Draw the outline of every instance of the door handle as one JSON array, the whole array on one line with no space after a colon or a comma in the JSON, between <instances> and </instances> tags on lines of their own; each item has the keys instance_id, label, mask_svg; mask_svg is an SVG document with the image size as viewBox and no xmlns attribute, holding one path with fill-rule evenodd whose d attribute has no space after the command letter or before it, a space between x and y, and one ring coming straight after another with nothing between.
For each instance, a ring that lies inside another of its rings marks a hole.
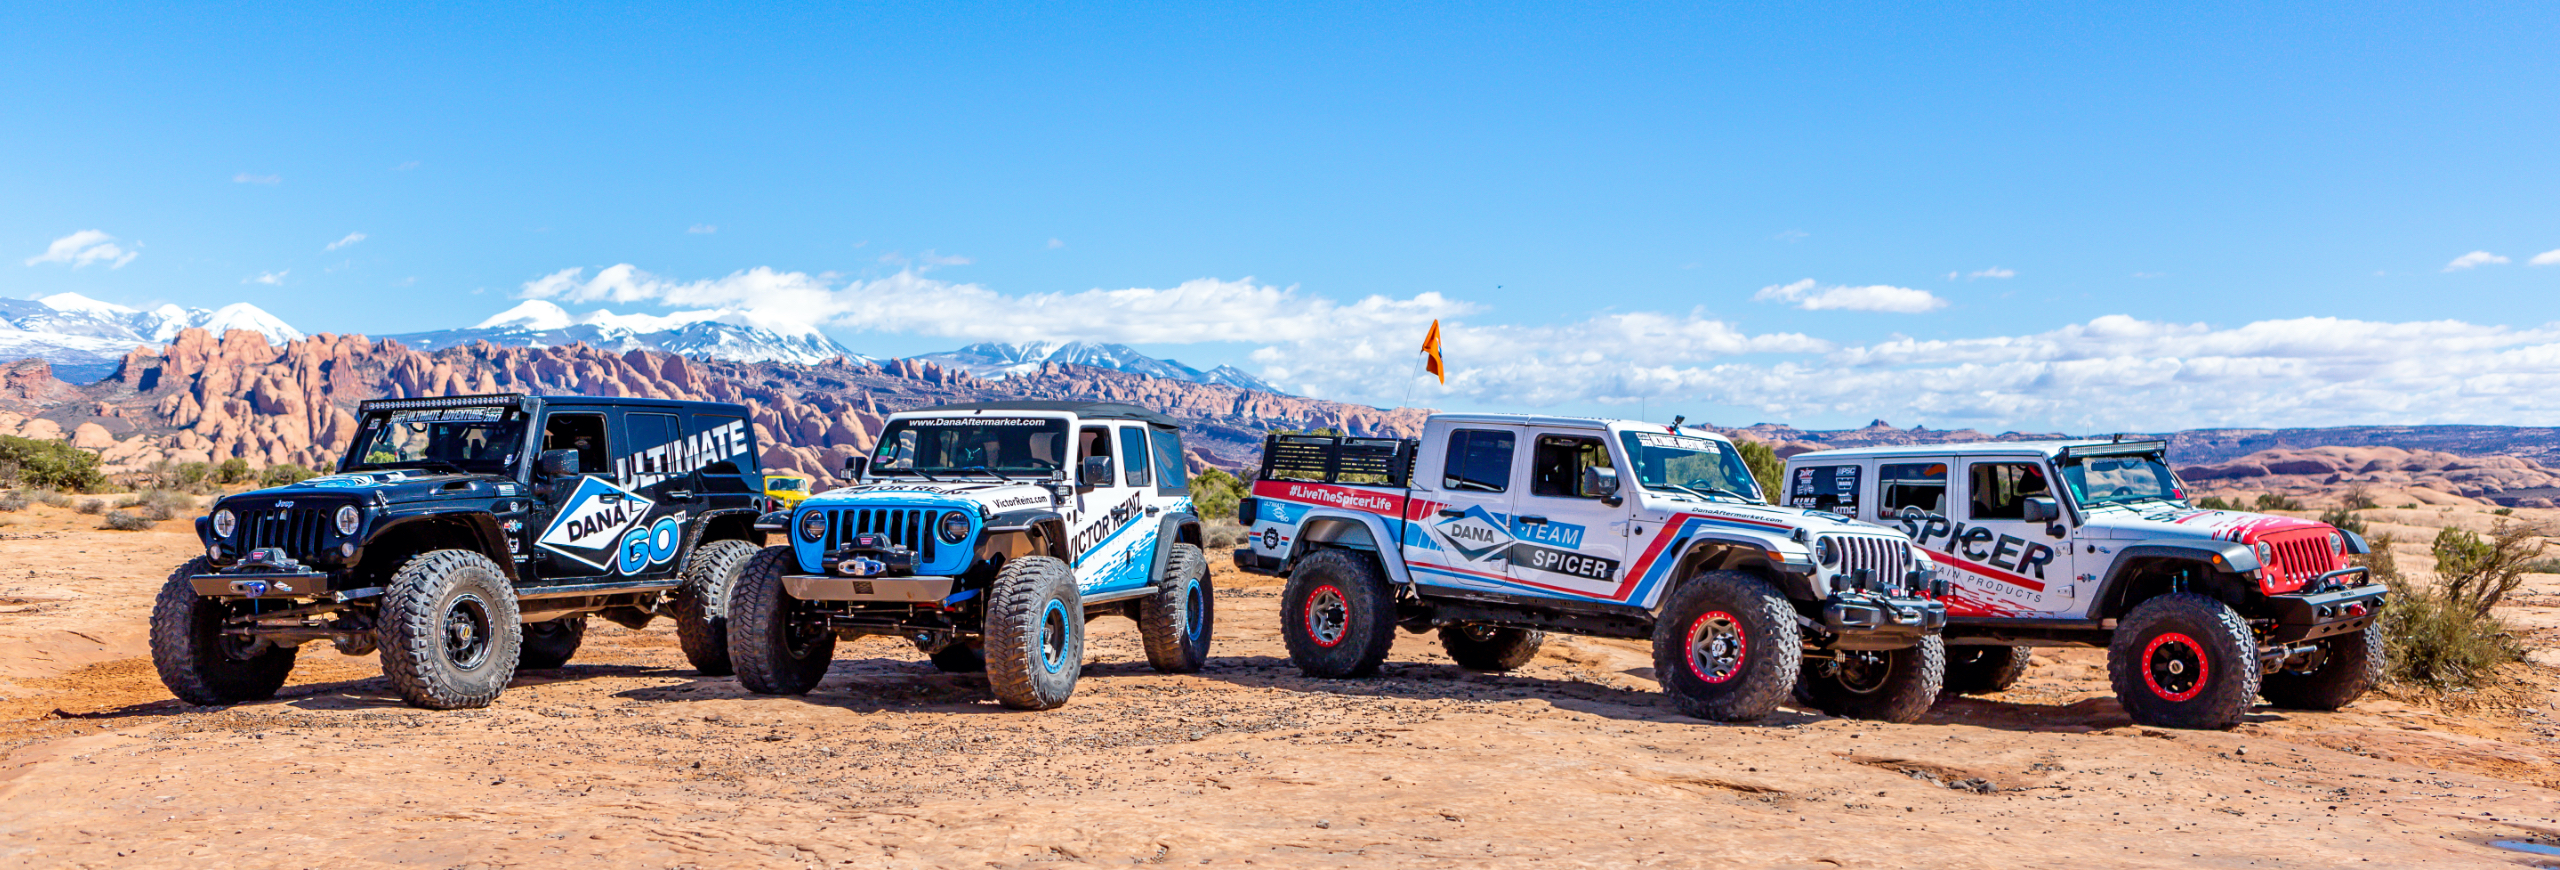
<instances>
[{"instance_id":1,"label":"door handle","mask_svg":"<svg viewBox=\"0 0 2560 870\"><path fill-rule=\"evenodd\" d=\"M689 490L668 490L665 494L671 499L684 500L693 498L693 492Z\"/></svg>"},{"instance_id":2,"label":"door handle","mask_svg":"<svg viewBox=\"0 0 2560 870\"><path fill-rule=\"evenodd\" d=\"M1156 506L1150 506L1145 509L1145 515L1152 517L1158 515L1160 511L1160 508Z\"/></svg>"},{"instance_id":3,"label":"door handle","mask_svg":"<svg viewBox=\"0 0 2560 870\"><path fill-rule=\"evenodd\" d=\"M1520 516L1516 518L1518 522L1524 525L1544 525L1548 523L1548 519L1542 516Z\"/></svg>"},{"instance_id":4,"label":"door handle","mask_svg":"<svg viewBox=\"0 0 2560 870\"><path fill-rule=\"evenodd\" d=\"M1465 511L1447 508L1443 508L1437 512L1439 516L1451 518L1461 518L1467 515Z\"/></svg>"}]
</instances>

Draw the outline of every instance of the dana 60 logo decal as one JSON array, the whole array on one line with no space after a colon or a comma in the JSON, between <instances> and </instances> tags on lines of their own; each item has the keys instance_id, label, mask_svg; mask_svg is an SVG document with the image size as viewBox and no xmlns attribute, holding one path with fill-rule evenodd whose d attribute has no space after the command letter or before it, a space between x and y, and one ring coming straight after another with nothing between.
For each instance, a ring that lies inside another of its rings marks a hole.
<instances>
[{"instance_id":1,"label":"dana 60 logo decal","mask_svg":"<svg viewBox=\"0 0 2560 870\"><path fill-rule=\"evenodd\" d=\"M646 528L634 529L624 534L615 566L624 574L636 574L652 565L665 563L673 559L679 550L683 533L685 513L680 512L662 518Z\"/></svg>"}]
</instances>

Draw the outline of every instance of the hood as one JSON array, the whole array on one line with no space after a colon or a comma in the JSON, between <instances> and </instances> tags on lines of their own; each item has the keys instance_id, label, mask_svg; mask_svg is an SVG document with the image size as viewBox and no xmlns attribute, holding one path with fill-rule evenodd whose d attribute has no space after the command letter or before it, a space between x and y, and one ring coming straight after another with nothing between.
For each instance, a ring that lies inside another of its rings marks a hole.
<instances>
[{"instance_id":1,"label":"hood","mask_svg":"<svg viewBox=\"0 0 2560 870\"><path fill-rule=\"evenodd\" d=\"M302 495L324 495L369 499L377 496L386 503L448 498L482 498L518 495L522 488L513 481L496 475L470 474L412 469L393 469L321 476L282 486L259 489L227 497L222 500L293 498Z\"/></svg>"},{"instance_id":2,"label":"hood","mask_svg":"<svg viewBox=\"0 0 2560 870\"><path fill-rule=\"evenodd\" d=\"M1800 528L1811 534L1875 535L1902 538L1904 534L1899 530L1827 512L1792 507L1719 501L1704 502L1680 498L1666 498L1647 492L1645 505L1650 512L1666 516L1672 513L1690 513L1733 520L1787 527L1789 531Z\"/></svg>"},{"instance_id":3,"label":"hood","mask_svg":"<svg viewBox=\"0 0 2560 870\"><path fill-rule=\"evenodd\" d=\"M2284 516L2249 512L2201 509L2170 502L2153 502L2140 505L2102 508L2088 513L2088 531L2095 537L2122 540L2169 538L2200 538L2252 544L2264 537L2280 533L2330 529L2327 524Z\"/></svg>"},{"instance_id":4,"label":"hood","mask_svg":"<svg viewBox=\"0 0 2560 870\"><path fill-rule=\"evenodd\" d=\"M802 503L803 507L919 506L969 509L983 507L989 515L1015 511L1049 509L1053 504L1051 492L1045 486L1028 483L1009 483L956 481L937 483L918 479L876 482L841 488L811 497Z\"/></svg>"}]
</instances>

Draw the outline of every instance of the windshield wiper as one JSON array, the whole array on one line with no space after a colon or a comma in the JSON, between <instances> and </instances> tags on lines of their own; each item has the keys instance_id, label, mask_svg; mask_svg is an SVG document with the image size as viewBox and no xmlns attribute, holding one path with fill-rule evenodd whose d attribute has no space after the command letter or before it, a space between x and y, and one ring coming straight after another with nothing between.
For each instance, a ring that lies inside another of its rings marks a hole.
<instances>
[{"instance_id":1,"label":"windshield wiper","mask_svg":"<svg viewBox=\"0 0 2560 870\"><path fill-rule=\"evenodd\" d=\"M1694 496L1704 500L1712 500L1713 495L1723 495L1733 497L1748 503L1754 501L1750 496L1740 493L1712 486L1707 488L1703 491L1686 486L1666 483L1647 485L1651 488L1662 488L1674 490Z\"/></svg>"},{"instance_id":2,"label":"windshield wiper","mask_svg":"<svg viewBox=\"0 0 2560 870\"><path fill-rule=\"evenodd\" d=\"M975 465L966 467L947 469L954 472L963 473L975 471L981 471L1005 481L1012 483L1014 479L992 467L984 465Z\"/></svg>"},{"instance_id":3,"label":"windshield wiper","mask_svg":"<svg viewBox=\"0 0 2560 870\"><path fill-rule=\"evenodd\" d=\"M469 474L474 473L451 461L432 459L416 459L382 463L367 463L370 468L394 468L415 466L420 467L431 467L440 466L458 474Z\"/></svg>"}]
</instances>

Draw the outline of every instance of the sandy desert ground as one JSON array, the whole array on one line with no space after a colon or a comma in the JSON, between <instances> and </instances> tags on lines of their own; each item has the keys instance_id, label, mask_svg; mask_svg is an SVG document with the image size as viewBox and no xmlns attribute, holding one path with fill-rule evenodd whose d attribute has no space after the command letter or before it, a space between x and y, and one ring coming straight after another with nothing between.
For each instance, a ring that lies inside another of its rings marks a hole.
<instances>
[{"instance_id":1,"label":"sandy desert ground","mask_svg":"<svg viewBox=\"0 0 2560 870\"><path fill-rule=\"evenodd\" d=\"M1403 637L1385 678L1346 682L1304 680L1287 665L1275 628L1275 587L1222 569L1218 657L1205 674L1166 677L1147 670L1127 620L1096 621L1084 682L1067 708L1035 715L998 709L979 678L939 674L909 647L876 640L846 646L828 680L808 698L761 697L686 670L665 622L636 633L600 623L575 663L527 674L490 710L430 713L400 705L373 661L309 645L293 681L275 701L205 709L174 702L153 676L142 631L149 600L168 568L195 549L184 519L132 534L92 530L96 519L37 505L0 528L0 867L1007 867L1081 865L2123 868L2127 867L2560 866L2560 860L2490 844L2560 840L2560 577L2542 576L2511 614L2548 662L2518 667L2497 688L2450 704L2374 697L2336 715L2263 709L2230 733L2133 727L2107 694L2100 653L2050 651L2012 692L1943 702L1921 725L1880 725L1788 711L1755 726L1721 725L1675 717L1656 693L1645 648L1630 642L1558 638L1524 671L1495 677L1457 670L1428 636ZM2484 510L2427 508L2374 514L2421 541L2428 525L2489 523Z\"/></svg>"}]
</instances>

